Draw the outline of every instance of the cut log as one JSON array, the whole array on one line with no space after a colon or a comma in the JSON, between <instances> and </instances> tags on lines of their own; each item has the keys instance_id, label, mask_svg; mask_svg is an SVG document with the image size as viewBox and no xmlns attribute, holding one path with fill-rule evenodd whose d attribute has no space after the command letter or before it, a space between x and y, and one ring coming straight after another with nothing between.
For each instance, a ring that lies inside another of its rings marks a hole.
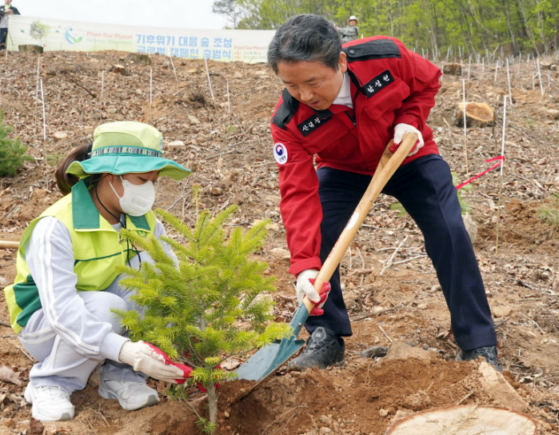
<instances>
[{"instance_id":1,"label":"cut log","mask_svg":"<svg viewBox=\"0 0 559 435\"><path fill-rule=\"evenodd\" d=\"M543 70L551 70L553 69L552 66L555 65L555 70L557 65L551 62L540 62L540 69Z\"/></svg>"},{"instance_id":2,"label":"cut log","mask_svg":"<svg viewBox=\"0 0 559 435\"><path fill-rule=\"evenodd\" d=\"M465 102L466 110L466 127L483 127L492 125L494 121L494 110L488 103L483 103ZM464 103L462 102L457 104L457 109L455 115L455 122L457 126L463 127L464 117Z\"/></svg>"},{"instance_id":3,"label":"cut log","mask_svg":"<svg viewBox=\"0 0 559 435\"><path fill-rule=\"evenodd\" d=\"M526 415L508 409L475 405L475 404L432 409L416 413L398 421L386 431L386 435L478 435L482 434L503 435L539 435L539 425L537 421Z\"/></svg>"},{"instance_id":4,"label":"cut log","mask_svg":"<svg viewBox=\"0 0 559 435\"><path fill-rule=\"evenodd\" d=\"M19 245L19 242L17 241L12 241L0 240L0 249L18 249Z\"/></svg>"},{"instance_id":5,"label":"cut log","mask_svg":"<svg viewBox=\"0 0 559 435\"><path fill-rule=\"evenodd\" d=\"M454 63L450 63L448 64L444 64L443 67L443 74L454 75L458 76L462 75L462 68L461 64Z\"/></svg>"},{"instance_id":6,"label":"cut log","mask_svg":"<svg viewBox=\"0 0 559 435\"><path fill-rule=\"evenodd\" d=\"M19 52L29 52L42 54L44 50L42 46L29 44L30 45L18 45L18 48Z\"/></svg>"}]
</instances>

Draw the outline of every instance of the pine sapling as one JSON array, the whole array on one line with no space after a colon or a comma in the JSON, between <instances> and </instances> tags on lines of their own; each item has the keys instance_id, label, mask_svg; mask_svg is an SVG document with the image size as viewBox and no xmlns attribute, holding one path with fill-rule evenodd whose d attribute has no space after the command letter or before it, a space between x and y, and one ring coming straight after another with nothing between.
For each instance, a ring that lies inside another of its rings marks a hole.
<instances>
[{"instance_id":1,"label":"pine sapling","mask_svg":"<svg viewBox=\"0 0 559 435\"><path fill-rule=\"evenodd\" d=\"M33 157L26 155L27 147L22 145L18 139L11 139L9 136L13 130L11 126L4 124L4 112L0 110L0 177L16 175L17 171L24 166L25 161L30 161L34 160Z\"/></svg>"},{"instance_id":2,"label":"pine sapling","mask_svg":"<svg viewBox=\"0 0 559 435\"><path fill-rule=\"evenodd\" d=\"M135 301L142 309L142 315L138 311L118 312L132 339L148 341L159 347L177 362L187 364L194 369L190 383L197 383L207 390L208 397L209 419L200 418L199 422L206 433L212 433L217 427L217 387L219 383L234 379L236 374L222 369L220 365L225 359L241 356L291 334L290 325L271 322L273 301L260 295L273 291L274 278L263 276L268 264L249 257L261 248L267 234L267 221L261 221L248 230L237 227L228 232L223 228L237 206L231 206L212 218L209 211L199 212L194 229L189 228L180 218L162 210L156 211L167 225L182 235L185 240L184 245L169 237L161 237L177 256L167 254L162 244L154 237L142 238L123 229L124 236L129 238L136 247L149 253L154 263L143 262L139 271L125 266L120 270L130 276L122 280L122 285L136 290Z\"/></svg>"}]
</instances>

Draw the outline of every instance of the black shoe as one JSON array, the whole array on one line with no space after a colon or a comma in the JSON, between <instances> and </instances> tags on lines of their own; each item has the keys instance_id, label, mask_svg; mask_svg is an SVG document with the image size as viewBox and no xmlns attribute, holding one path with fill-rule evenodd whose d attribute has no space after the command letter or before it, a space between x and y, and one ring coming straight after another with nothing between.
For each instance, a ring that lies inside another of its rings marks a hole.
<instances>
[{"instance_id":1,"label":"black shoe","mask_svg":"<svg viewBox=\"0 0 559 435\"><path fill-rule=\"evenodd\" d=\"M299 356L288 363L288 371L301 371L308 368L317 367L320 369L324 369L329 366L343 366L344 362L344 357L345 345L343 339L323 327L317 327L307 342L307 346Z\"/></svg>"},{"instance_id":2,"label":"black shoe","mask_svg":"<svg viewBox=\"0 0 559 435\"><path fill-rule=\"evenodd\" d=\"M484 357L488 363L492 365L498 373L503 371L503 370L498 361L497 354L497 348L494 346L489 346L487 347L483 347L468 351L460 350L455 360L458 361L469 361L477 359L480 356Z\"/></svg>"}]
</instances>

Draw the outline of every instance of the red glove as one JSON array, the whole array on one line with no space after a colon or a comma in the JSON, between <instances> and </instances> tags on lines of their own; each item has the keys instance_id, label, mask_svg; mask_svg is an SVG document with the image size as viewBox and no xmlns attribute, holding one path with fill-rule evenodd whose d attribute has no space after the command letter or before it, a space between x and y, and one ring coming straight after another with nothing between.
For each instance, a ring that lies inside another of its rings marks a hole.
<instances>
[{"instance_id":1,"label":"red glove","mask_svg":"<svg viewBox=\"0 0 559 435\"><path fill-rule=\"evenodd\" d=\"M329 282L323 283L321 291L319 295L320 299L315 305L313 309L309 314L311 316L319 316L324 314L324 310L322 308L328 297L331 289L331 286ZM308 280L314 285L316 279L312 278Z\"/></svg>"},{"instance_id":2,"label":"red glove","mask_svg":"<svg viewBox=\"0 0 559 435\"><path fill-rule=\"evenodd\" d=\"M177 384L183 384L186 382L186 378L189 378L193 369L189 366L173 362L167 354L157 347L150 343L146 342L147 345L156 353L162 356L166 365L172 365L178 368L183 371L184 378L176 379Z\"/></svg>"}]
</instances>

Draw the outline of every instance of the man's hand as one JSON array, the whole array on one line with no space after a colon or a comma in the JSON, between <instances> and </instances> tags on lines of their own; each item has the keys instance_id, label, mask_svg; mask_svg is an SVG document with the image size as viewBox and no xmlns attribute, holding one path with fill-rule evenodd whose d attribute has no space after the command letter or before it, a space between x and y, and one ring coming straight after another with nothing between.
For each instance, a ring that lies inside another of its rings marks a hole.
<instances>
[{"instance_id":1,"label":"man's hand","mask_svg":"<svg viewBox=\"0 0 559 435\"><path fill-rule=\"evenodd\" d=\"M185 378L189 377L192 370L190 367L174 363L170 360L169 356L158 348L149 343L141 341L136 342L126 341L120 352L119 358L121 362L128 364L133 367L134 370L139 371L153 378L173 383L184 383Z\"/></svg>"},{"instance_id":2,"label":"man's hand","mask_svg":"<svg viewBox=\"0 0 559 435\"><path fill-rule=\"evenodd\" d=\"M4 13L7 14L11 15L12 13L13 15L13 10L9 9L5 9Z\"/></svg>"},{"instance_id":3,"label":"man's hand","mask_svg":"<svg viewBox=\"0 0 559 435\"><path fill-rule=\"evenodd\" d=\"M395 125L393 144L389 149L393 154L398 148L398 147L402 141L404 135L408 133L413 133L417 134L418 138L417 142L413 146L408 156L412 156L416 154L424 145L424 141L421 132L413 126L403 123Z\"/></svg>"},{"instance_id":4,"label":"man's hand","mask_svg":"<svg viewBox=\"0 0 559 435\"><path fill-rule=\"evenodd\" d=\"M313 269L309 269L301 272L297 277L296 291L298 303L300 304L305 296L316 305L309 315L314 316L323 315L324 311L322 308L328 297L331 288L329 283L327 282L323 284L320 295L316 290L313 285L318 274L318 271Z\"/></svg>"}]
</instances>

